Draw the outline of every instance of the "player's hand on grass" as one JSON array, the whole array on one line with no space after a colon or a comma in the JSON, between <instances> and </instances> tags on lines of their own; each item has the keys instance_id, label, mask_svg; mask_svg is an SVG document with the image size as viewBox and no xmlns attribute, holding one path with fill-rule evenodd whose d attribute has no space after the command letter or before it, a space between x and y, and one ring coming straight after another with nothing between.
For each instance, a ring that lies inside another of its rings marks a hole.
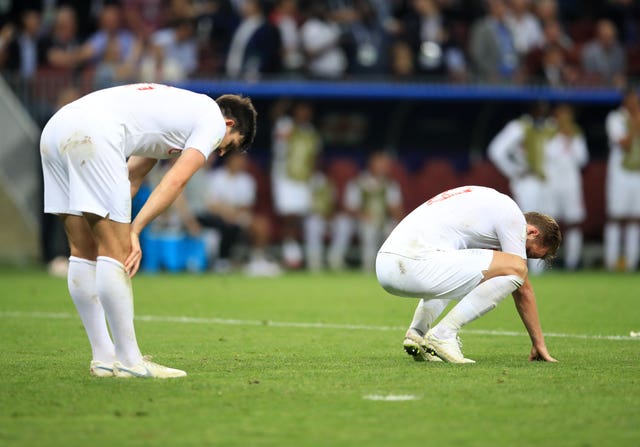
<instances>
[{"instance_id":1,"label":"player's hand on grass","mask_svg":"<svg viewBox=\"0 0 640 447\"><path fill-rule=\"evenodd\" d=\"M139 268L141 260L142 254L139 239L139 234L132 232L130 234L131 246L131 250L129 255L125 261L125 269L131 278L136 274Z\"/></svg>"},{"instance_id":2,"label":"player's hand on grass","mask_svg":"<svg viewBox=\"0 0 640 447\"><path fill-rule=\"evenodd\" d=\"M558 360L552 357L547 350L546 347L542 347L536 348L536 346L532 346L531 351L529 357L529 361L539 361L554 362L558 362Z\"/></svg>"}]
</instances>

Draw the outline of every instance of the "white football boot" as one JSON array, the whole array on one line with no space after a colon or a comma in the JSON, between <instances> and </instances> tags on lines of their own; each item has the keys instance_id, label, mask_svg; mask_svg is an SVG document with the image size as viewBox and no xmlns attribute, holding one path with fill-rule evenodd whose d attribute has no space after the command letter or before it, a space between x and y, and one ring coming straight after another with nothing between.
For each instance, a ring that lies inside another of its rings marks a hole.
<instances>
[{"instance_id":1,"label":"white football boot","mask_svg":"<svg viewBox=\"0 0 640 447\"><path fill-rule=\"evenodd\" d=\"M437 356L447 363L475 363L475 361L464 357L464 356L461 350L461 340L457 337L453 337L449 339L440 339L434 336L433 332L431 330L425 335L426 347L426 351L431 354Z\"/></svg>"},{"instance_id":2,"label":"white football boot","mask_svg":"<svg viewBox=\"0 0 640 447\"><path fill-rule=\"evenodd\" d=\"M90 364L90 370L89 368L90 375L97 377L114 377L113 365L111 363L107 363L97 360L93 360Z\"/></svg>"},{"instance_id":3,"label":"white football boot","mask_svg":"<svg viewBox=\"0 0 640 447\"><path fill-rule=\"evenodd\" d=\"M427 352L427 344L424 337L419 334L414 328L410 328L406 333L403 343L404 350L416 361L420 362L424 361L443 362L440 358Z\"/></svg>"},{"instance_id":4,"label":"white football boot","mask_svg":"<svg viewBox=\"0 0 640 447\"><path fill-rule=\"evenodd\" d=\"M175 378L187 376L187 372L177 369L171 368L152 362L150 357L144 355L142 363L129 367L124 366L119 362L115 362L113 366L113 372L116 377L121 378L130 378L134 377L139 378Z\"/></svg>"}]
</instances>

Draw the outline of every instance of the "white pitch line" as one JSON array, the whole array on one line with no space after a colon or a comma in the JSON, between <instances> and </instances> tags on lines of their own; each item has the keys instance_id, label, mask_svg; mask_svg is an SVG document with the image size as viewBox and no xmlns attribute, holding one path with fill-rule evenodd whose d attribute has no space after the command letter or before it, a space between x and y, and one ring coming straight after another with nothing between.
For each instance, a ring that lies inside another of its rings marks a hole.
<instances>
[{"instance_id":1,"label":"white pitch line","mask_svg":"<svg viewBox=\"0 0 640 447\"><path fill-rule=\"evenodd\" d=\"M320 329L359 330L384 331L404 331L406 327L394 326L386 326L308 322L283 322L267 320L250 320L177 316L176 316L139 315L135 317L136 321L170 323L254 326L265 326L287 328ZM47 319L73 319L78 318L75 314L67 313L41 312L0 311L0 318L24 318ZM640 337L635 337L619 335L601 335L554 333L545 333L545 337L594 340L629 341L640 341ZM473 329L463 330L464 333L497 336L528 336L525 332Z\"/></svg>"},{"instance_id":2,"label":"white pitch line","mask_svg":"<svg viewBox=\"0 0 640 447\"><path fill-rule=\"evenodd\" d=\"M420 397L413 395L366 395L362 398L366 400L377 401L384 401L388 402L397 401L406 401L419 400Z\"/></svg>"}]
</instances>

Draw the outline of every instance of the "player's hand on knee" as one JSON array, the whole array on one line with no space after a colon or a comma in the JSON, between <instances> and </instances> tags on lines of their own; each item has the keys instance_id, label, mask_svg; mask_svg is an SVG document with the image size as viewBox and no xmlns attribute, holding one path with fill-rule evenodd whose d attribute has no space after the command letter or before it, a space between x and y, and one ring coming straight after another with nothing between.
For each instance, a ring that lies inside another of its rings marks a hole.
<instances>
[{"instance_id":1,"label":"player's hand on knee","mask_svg":"<svg viewBox=\"0 0 640 447\"><path fill-rule=\"evenodd\" d=\"M130 234L131 246L131 250L128 257L125 261L125 269L131 278L137 273L141 261L142 253L139 240L139 235L133 232Z\"/></svg>"},{"instance_id":2,"label":"player's hand on knee","mask_svg":"<svg viewBox=\"0 0 640 447\"><path fill-rule=\"evenodd\" d=\"M542 347L536 348L536 346L532 346L531 351L529 357L529 361L539 361L554 362L558 362L558 360L552 357L547 350L546 347Z\"/></svg>"}]
</instances>

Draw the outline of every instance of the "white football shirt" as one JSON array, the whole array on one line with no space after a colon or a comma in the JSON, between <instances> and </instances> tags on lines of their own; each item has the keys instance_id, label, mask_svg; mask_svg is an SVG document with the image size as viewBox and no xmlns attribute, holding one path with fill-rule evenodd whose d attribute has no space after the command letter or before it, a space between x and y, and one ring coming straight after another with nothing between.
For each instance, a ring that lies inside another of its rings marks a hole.
<instances>
[{"instance_id":1,"label":"white football shirt","mask_svg":"<svg viewBox=\"0 0 640 447\"><path fill-rule=\"evenodd\" d=\"M494 249L513 254L526 260L526 219L517 205L510 197L490 188L475 186L464 186L441 193L421 205L404 218L395 228L381 247L380 252L392 253L413 258L421 258L424 254L437 250L484 249Z\"/></svg>"},{"instance_id":2,"label":"white football shirt","mask_svg":"<svg viewBox=\"0 0 640 447\"><path fill-rule=\"evenodd\" d=\"M184 149L193 148L199 151L207 158L220 144L226 132L225 120L216 102L208 96L177 88L158 84L132 84L109 88L91 93L66 106L95 112L99 111L105 121L117 122L124 132L123 146L125 158L134 155L159 159L177 157ZM113 138L120 137L114 134Z\"/></svg>"}]
</instances>

